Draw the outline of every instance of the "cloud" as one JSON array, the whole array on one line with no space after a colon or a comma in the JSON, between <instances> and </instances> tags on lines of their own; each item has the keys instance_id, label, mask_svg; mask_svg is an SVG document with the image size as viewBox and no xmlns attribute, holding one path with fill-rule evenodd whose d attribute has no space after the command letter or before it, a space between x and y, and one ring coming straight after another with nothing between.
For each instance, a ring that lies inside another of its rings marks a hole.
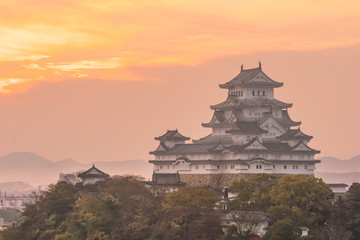
<instances>
[{"instance_id":1,"label":"cloud","mask_svg":"<svg viewBox=\"0 0 360 240\"><path fill-rule=\"evenodd\" d=\"M24 61L29 60L34 61L43 59L48 58L51 56L43 55L29 55L27 56L18 56L10 57L6 59L0 59L3 61Z\"/></svg>"},{"instance_id":2,"label":"cloud","mask_svg":"<svg viewBox=\"0 0 360 240\"><path fill-rule=\"evenodd\" d=\"M27 79L13 78L0 78L0 93L10 93L11 91L11 90L7 88L12 85L23 83L26 81L27 81Z\"/></svg>"},{"instance_id":3,"label":"cloud","mask_svg":"<svg viewBox=\"0 0 360 240\"><path fill-rule=\"evenodd\" d=\"M360 43L360 32L355 30L360 28L360 4L351 0L339 1L297 1L284 2L275 0L243 1L229 0L226 4L201 0L197 1L164 0L145 1L141 0L129 1L110 0L105 2L98 0L84 2L79 0L50 1L22 0L14 1L0 1L2 12L0 35L0 56L2 77L18 79L28 78L32 81L65 81L70 79L87 77L117 80L122 79L150 79L130 70L140 66L169 65L173 64L197 66L209 59L223 56L253 54L268 51L276 52L289 51L310 51L354 45Z\"/></svg>"},{"instance_id":4,"label":"cloud","mask_svg":"<svg viewBox=\"0 0 360 240\"><path fill-rule=\"evenodd\" d=\"M46 68L50 69L54 69L64 71L71 71L85 69L111 69L118 68L122 66L121 62L122 58L107 58L109 59L95 60L85 60L69 62L51 63L47 63Z\"/></svg>"}]
</instances>

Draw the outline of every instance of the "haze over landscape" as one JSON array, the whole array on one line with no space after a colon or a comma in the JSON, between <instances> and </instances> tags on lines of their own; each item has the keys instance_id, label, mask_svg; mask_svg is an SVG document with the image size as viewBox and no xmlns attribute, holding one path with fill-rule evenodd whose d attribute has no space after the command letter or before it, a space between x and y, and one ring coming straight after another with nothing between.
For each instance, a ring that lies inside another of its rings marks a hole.
<instances>
[{"instance_id":1,"label":"haze over landscape","mask_svg":"<svg viewBox=\"0 0 360 240\"><path fill-rule=\"evenodd\" d=\"M2 14L0 36L0 147L0 182L21 181L34 185L45 184L56 181L59 173L88 169L93 164L111 174L140 174L147 178L151 176L151 166L147 163L149 152L157 147L154 137L161 135L168 129L179 129L184 135L197 139L208 134L209 130L201 127L201 123L209 121L212 115L209 105L222 101L228 92L219 89L218 84L228 81L239 73L241 63L247 68L256 67L260 59L264 70L271 78L285 84L276 94L277 98L294 104L290 111L293 120L302 120L301 130L314 136L310 143L311 147L322 150L318 157L324 161L316 166L319 176L344 182L359 181L360 154L358 138L360 131L357 126L360 113L356 108L360 101L358 72L360 49L360 3L352 1L287 2L262 0L254 2L248 1L230 1L226 4L203 1L190 2L176 1L106 1L55 1L1 1L0 7ZM353 172L350 180L332 172L343 173Z\"/></svg>"}]
</instances>

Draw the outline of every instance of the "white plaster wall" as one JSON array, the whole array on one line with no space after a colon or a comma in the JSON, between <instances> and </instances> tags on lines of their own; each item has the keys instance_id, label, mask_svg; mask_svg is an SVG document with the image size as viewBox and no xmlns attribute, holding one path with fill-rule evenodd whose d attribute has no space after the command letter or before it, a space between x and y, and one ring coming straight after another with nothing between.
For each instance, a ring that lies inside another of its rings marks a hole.
<instances>
[{"instance_id":1,"label":"white plaster wall","mask_svg":"<svg viewBox=\"0 0 360 240\"><path fill-rule=\"evenodd\" d=\"M274 90L271 88L249 88L251 87L247 88L246 89L244 93L246 95L246 99L247 98L259 97L257 95L258 91L260 91L260 96L265 97L271 99L275 98L274 97ZM262 96L263 91L265 91L265 96ZM255 96L252 95L253 91L255 91Z\"/></svg>"}]
</instances>

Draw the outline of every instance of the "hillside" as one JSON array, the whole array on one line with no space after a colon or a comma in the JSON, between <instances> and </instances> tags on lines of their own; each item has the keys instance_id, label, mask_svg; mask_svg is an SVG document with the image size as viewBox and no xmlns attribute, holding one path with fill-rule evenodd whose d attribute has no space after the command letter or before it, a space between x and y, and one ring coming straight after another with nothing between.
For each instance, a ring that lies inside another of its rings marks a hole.
<instances>
[{"instance_id":1,"label":"hillside","mask_svg":"<svg viewBox=\"0 0 360 240\"><path fill-rule=\"evenodd\" d=\"M52 161L34 153L26 152L14 152L0 158L0 162L1 166L0 171L0 182L13 182L20 181L33 186L42 185L46 185L50 183L55 183L58 179L60 173L66 173L75 172L81 170L86 170L91 167L93 163L80 163L72 159L67 159L59 161ZM152 171L152 166L143 160L126 160L128 161L100 162L94 162L95 166L111 175L120 175L127 174L140 175L148 179L151 177Z\"/></svg>"}]
</instances>

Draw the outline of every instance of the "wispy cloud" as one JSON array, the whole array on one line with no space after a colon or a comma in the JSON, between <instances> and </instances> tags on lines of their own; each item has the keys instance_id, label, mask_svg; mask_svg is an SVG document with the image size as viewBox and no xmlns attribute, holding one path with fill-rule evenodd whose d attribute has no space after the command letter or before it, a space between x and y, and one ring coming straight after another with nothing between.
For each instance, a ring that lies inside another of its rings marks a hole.
<instances>
[{"instance_id":1,"label":"wispy cloud","mask_svg":"<svg viewBox=\"0 0 360 240\"><path fill-rule=\"evenodd\" d=\"M10 57L5 59L1 59L1 61L25 61L29 60L31 61L35 61L47 58L51 57L50 56L44 55L30 55L26 56L18 56Z\"/></svg>"},{"instance_id":2,"label":"wispy cloud","mask_svg":"<svg viewBox=\"0 0 360 240\"><path fill-rule=\"evenodd\" d=\"M179 0L167 1L160 0L146 1L142 0L126 1L107 0L105 4L102 0L86 1L21 1L0 0L2 12L0 35L0 57L2 76L18 79L30 78L34 81L60 81L77 78L92 77L107 79L138 79L135 73L129 70L135 67L162 64L196 65L211 58L222 56L237 55L267 51L275 52L284 51L308 51L360 44L360 32L353 29L360 29L360 3L352 0L337 1L333 0L324 1L271 1L267 0L251 1L229 1L225 4L215 1L211 2L203 0L195 1L183 1Z\"/></svg>"},{"instance_id":3,"label":"wispy cloud","mask_svg":"<svg viewBox=\"0 0 360 240\"><path fill-rule=\"evenodd\" d=\"M109 59L95 60L85 60L69 62L51 63L47 63L46 68L59 70L64 71L71 71L85 69L111 69L118 68L122 66L121 62L122 58L107 58Z\"/></svg>"},{"instance_id":4,"label":"wispy cloud","mask_svg":"<svg viewBox=\"0 0 360 240\"><path fill-rule=\"evenodd\" d=\"M0 93L8 93L12 91L8 88L8 87L12 85L23 83L26 81L27 81L27 79L13 78L0 78Z\"/></svg>"}]
</instances>

